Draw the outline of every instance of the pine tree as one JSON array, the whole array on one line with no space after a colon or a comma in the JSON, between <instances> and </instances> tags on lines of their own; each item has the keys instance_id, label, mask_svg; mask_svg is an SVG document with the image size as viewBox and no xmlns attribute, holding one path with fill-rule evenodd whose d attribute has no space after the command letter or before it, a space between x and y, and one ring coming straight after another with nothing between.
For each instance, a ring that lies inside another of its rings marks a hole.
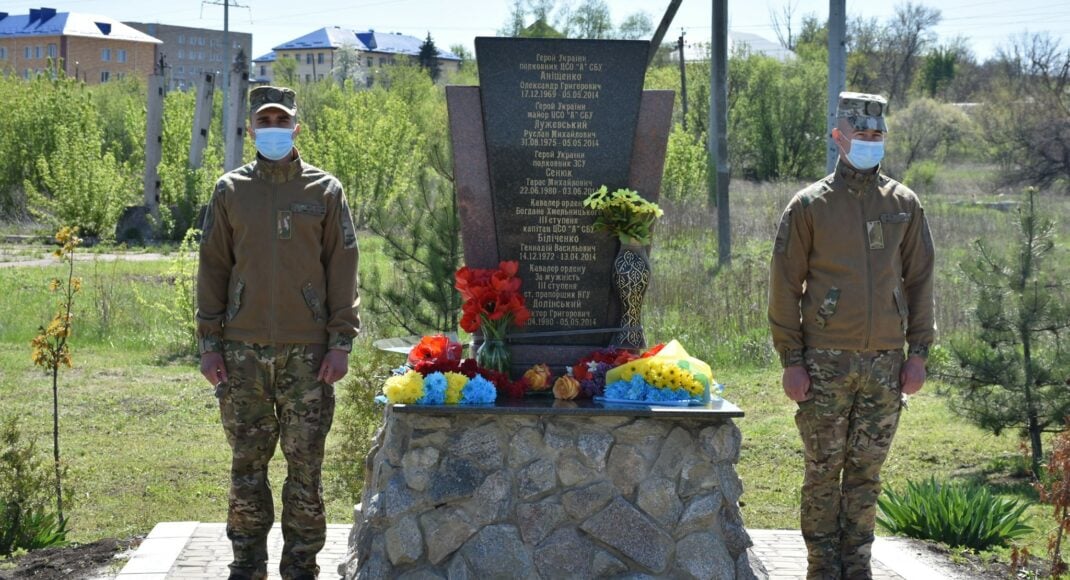
<instances>
[{"instance_id":1,"label":"pine tree","mask_svg":"<svg viewBox=\"0 0 1070 580\"><path fill-rule=\"evenodd\" d=\"M428 71L432 81L437 81L441 73L441 68L438 57L438 50L429 32L428 31L427 37L420 47L418 56L420 67Z\"/></svg>"},{"instance_id":2,"label":"pine tree","mask_svg":"<svg viewBox=\"0 0 1070 580\"><path fill-rule=\"evenodd\" d=\"M957 388L951 392L957 400L953 408L977 425L998 435L1006 428L1019 428L1030 441L1033 473L1039 478L1043 455L1041 433L1061 431L1065 416L1070 415L1070 352L1064 343L1065 333L1070 327L1070 309L1062 277L1048 269L1045 260L1055 249L1053 220L1036 212L1036 189L1030 188L1025 201L1019 209L1019 231L1014 256L996 256L990 246L977 240L978 257L972 262L964 263L963 270L979 292L976 315L980 330L976 335L953 341L950 349L965 374L956 377Z\"/></svg>"},{"instance_id":3,"label":"pine tree","mask_svg":"<svg viewBox=\"0 0 1070 580\"><path fill-rule=\"evenodd\" d=\"M365 307L380 320L386 320L409 333L417 335L431 332L454 332L458 325L458 313L461 307L460 297L453 287L453 277L461 262L460 227L452 184L433 171L427 171L421 180L417 191L407 197L400 196L372 208L368 227L384 240L384 252L388 259L384 265L368 270L361 284L374 299Z\"/></svg>"}]
</instances>

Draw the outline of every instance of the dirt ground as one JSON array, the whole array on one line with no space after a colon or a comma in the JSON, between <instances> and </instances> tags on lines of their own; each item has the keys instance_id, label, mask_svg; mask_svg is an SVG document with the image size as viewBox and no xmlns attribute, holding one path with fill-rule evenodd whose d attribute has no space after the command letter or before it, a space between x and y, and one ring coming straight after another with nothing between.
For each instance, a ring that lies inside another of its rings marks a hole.
<instances>
[{"instance_id":1,"label":"dirt ground","mask_svg":"<svg viewBox=\"0 0 1070 580\"><path fill-rule=\"evenodd\" d=\"M92 543L49 548L34 551L9 560L0 561L0 580L32 579L39 580L84 580L114 577L125 561L116 558L135 548L142 538L128 540L104 539Z\"/></svg>"}]
</instances>

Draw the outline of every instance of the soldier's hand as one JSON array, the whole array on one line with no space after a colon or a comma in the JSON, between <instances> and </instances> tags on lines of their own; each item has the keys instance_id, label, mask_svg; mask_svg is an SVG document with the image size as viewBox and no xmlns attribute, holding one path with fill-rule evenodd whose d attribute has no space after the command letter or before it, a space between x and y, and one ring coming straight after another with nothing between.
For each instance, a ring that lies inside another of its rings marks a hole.
<instances>
[{"instance_id":1,"label":"soldier's hand","mask_svg":"<svg viewBox=\"0 0 1070 580\"><path fill-rule=\"evenodd\" d=\"M926 374L925 359L917 355L909 357L902 367L900 374L900 381L901 389L904 394L911 395L921 390L926 378Z\"/></svg>"},{"instance_id":2,"label":"soldier's hand","mask_svg":"<svg viewBox=\"0 0 1070 580\"><path fill-rule=\"evenodd\" d=\"M785 394L793 401L800 402L808 400L812 398L810 377L805 367L797 365L785 367L782 376L782 384Z\"/></svg>"},{"instance_id":3,"label":"soldier's hand","mask_svg":"<svg viewBox=\"0 0 1070 580\"><path fill-rule=\"evenodd\" d=\"M329 384L332 384L344 377L348 371L348 352L336 349L329 349L324 357L316 380Z\"/></svg>"},{"instance_id":4,"label":"soldier's hand","mask_svg":"<svg viewBox=\"0 0 1070 580\"><path fill-rule=\"evenodd\" d=\"M202 374L211 385L215 386L222 382L227 382L227 374L222 354L218 352L206 352L201 355L200 370Z\"/></svg>"}]
</instances>

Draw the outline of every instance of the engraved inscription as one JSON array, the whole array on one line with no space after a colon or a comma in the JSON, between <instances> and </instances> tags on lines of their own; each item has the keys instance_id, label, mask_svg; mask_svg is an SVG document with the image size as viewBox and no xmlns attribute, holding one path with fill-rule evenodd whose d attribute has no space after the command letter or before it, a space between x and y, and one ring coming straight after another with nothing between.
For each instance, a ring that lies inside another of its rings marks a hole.
<instances>
[{"instance_id":1,"label":"engraved inscription","mask_svg":"<svg viewBox=\"0 0 1070 580\"><path fill-rule=\"evenodd\" d=\"M533 315L528 324L531 331L609 327L610 269L617 242L594 229L595 213L583 207L583 199L603 184L613 187L627 186L628 165L644 65L645 43L536 40L476 39L481 78L495 80L482 86L500 258L520 260L524 294ZM624 106L609 95L630 95ZM625 48L633 58L620 60L618 52Z\"/></svg>"}]
</instances>

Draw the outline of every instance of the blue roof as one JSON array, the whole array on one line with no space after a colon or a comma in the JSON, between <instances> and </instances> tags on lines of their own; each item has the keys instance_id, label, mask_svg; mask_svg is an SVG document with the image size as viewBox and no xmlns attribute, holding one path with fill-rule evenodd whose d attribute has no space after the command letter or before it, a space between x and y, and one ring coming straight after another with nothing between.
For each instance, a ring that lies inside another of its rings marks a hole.
<instances>
[{"instance_id":1,"label":"blue roof","mask_svg":"<svg viewBox=\"0 0 1070 580\"><path fill-rule=\"evenodd\" d=\"M367 50L358 39L356 33L351 30L335 26L322 28L273 48L273 50L287 50L315 48L325 49L330 48L338 48L345 45L353 46L359 50Z\"/></svg>"},{"instance_id":2,"label":"blue roof","mask_svg":"<svg viewBox=\"0 0 1070 580\"><path fill-rule=\"evenodd\" d=\"M398 33L384 33L371 30L356 34L357 38L372 51L379 52L418 55L424 40L411 36ZM449 51L438 49L438 57L447 60L461 60L458 56Z\"/></svg>"},{"instance_id":3,"label":"blue roof","mask_svg":"<svg viewBox=\"0 0 1070 580\"><path fill-rule=\"evenodd\" d=\"M371 30L364 32L356 32L352 30L335 26L322 28L298 38L274 47L273 50L328 49L351 46L362 52L395 53L415 56L419 54L420 48L424 41L415 37L396 33L382 33ZM448 51L439 49L439 58L447 60L461 60L459 57ZM268 55L253 61L257 63Z\"/></svg>"},{"instance_id":4,"label":"blue roof","mask_svg":"<svg viewBox=\"0 0 1070 580\"><path fill-rule=\"evenodd\" d=\"M65 12L61 13L49 8L31 9L28 15L8 15L0 20L0 37L54 36L58 35L103 38L162 44L161 41L109 17L81 13Z\"/></svg>"},{"instance_id":5,"label":"blue roof","mask_svg":"<svg viewBox=\"0 0 1070 580\"><path fill-rule=\"evenodd\" d=\"M277 60L277 55L273 51L252 60L253 63L273 62Z\"/></svg>"}]
</instances>

